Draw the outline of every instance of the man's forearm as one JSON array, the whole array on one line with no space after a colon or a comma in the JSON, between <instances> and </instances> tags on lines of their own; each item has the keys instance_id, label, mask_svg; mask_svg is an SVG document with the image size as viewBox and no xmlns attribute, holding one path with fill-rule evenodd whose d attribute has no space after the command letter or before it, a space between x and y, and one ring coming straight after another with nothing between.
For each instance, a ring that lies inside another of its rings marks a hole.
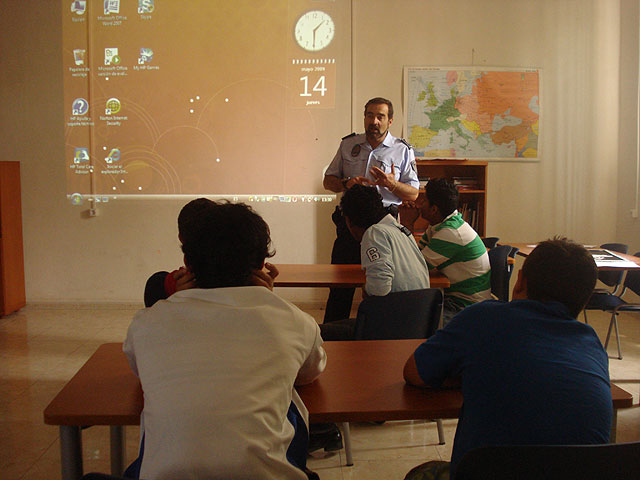
<instances>
[{"instance_id":1,"label":"man's forearm","mask_svg":"<svg viewBox=\"0 0 640 480\"><path fill-rule=\"evenodd\" d=\"M345 189L341 179L335 176L329 175L325 175L323 182L323 185L325 189L338 193L343 192Z\"/></svg>"},{"instance_id":2,"label":"man's forearm","mask_svg":"<svg viewBox=\"0 0 640 480\"><path fill-rule=\"evenodd\" d=\"M419 190L407 184L397 181L396 185L388 190L402 200L405 201L413 201L417 199L419 194Z\"/></svg>"}]
</instances>

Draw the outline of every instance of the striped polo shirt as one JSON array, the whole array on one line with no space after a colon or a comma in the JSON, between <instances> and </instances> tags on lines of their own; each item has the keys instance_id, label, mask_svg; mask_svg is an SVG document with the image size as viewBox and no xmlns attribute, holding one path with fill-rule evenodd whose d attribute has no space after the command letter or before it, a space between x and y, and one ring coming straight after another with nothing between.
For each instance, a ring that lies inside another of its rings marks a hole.
<instances>
[{"instance_id":1,"label":"striped polo shirt","mask_svg":"<svg viewBox=\"0 0 640 480\"><path fill-rule=\"evenodd\" d=\"M463 220L462 215L456 210L440 223L429 227L419 242L419 246L430 270L436 268L448 278L451 284L449 288L445 289L445 294L464 307L490 298L490 266L487 251L481 239L469 224Z\"/></svg>"}]
</instances>

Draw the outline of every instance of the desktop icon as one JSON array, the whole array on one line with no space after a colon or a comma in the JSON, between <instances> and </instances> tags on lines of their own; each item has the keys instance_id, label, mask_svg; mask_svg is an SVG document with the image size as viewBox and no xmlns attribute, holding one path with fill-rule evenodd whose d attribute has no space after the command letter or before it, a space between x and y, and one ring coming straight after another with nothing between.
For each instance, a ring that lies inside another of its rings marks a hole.
<instances>
[{"instance_id":1,"label":"desktop icon","mask_svg":"<svg viewBox=\"0 0 640 480\"><path fill-rule=\"evenodd\" d=\"M118 48L105 48L105 52L104 63L106 65L116 65L120 63L120 58L118 54Z\"/></svg>"},{"instance_id":2,"label":"desktop icon","mask_svg":"<svg viewBox=\"0 0 640 480\"><path fill-rule=\"evenodd\" d=\"M138 0L138 13L141 14L145 14L154 12L155 4L154 0Z\"/></svg>"},{"instance_id":3,"label":"desktop icon","mask_svg":"<svg viewBox=\"0 0 640 480\"><path fill-rule=\"evenodd\" d=\"M84 49L74 49L73 52L75 65L80 66L85 64L85 58L86 50Z\"/></svg>"},{"instance_id":4,"label":"desktop icon","mask_svg":"<svg viewBox=\"0 0 640 480\"><path fill-rule=\"evenodd\" d=\"M140 54L138 60L138 64L141 64L150 63L153 58L153 50L149 48L141 48L140 50Z\"/></svg>"},{"instance_id":5,"label":"desktop icon","mask_svg":"<svg viewBox=\"0 0 640 480\"><path fill-rule=\"evenodd\" d=\"M80 148L75 148L74 155L74 163L77 164L87 162L89 161L89 153L88 148L84 147L78 147Z\"/></svg>"},{"instance_id":6,"label":"desktop icon","mask_svg":"<svg viewBox=\"0 0 640 480\"><path fill-rule=\"evenodd\" d=\"M117 148L113 148L105 159L106 164L110 164L116 162L120 161L121 154L120 150Z\"/></svg>"},{"instance_id":7,"label":"desktop icon","mask_svg":"<svg viewBox=\"0 0 640 480\"><path fill-rule=\"evenodd\" d=\"M104 0L104 14L107 15L113 13L119 13L120 1L121 0Z\"/></svg>"},{"instance_id":8,"label":"desktop icon","mask_svg":"<svg viewBox=\"0 0 640 480\"><path fill-rule=\"evenodd\" d=\"M110 115L118 113L121 109L121 105L120 101L116 98L115 97L107 100L106 104L105 113L106 115Z\"/></svg>"},{"instance_id":9,"label":"desktop icon","mask_svg":"<svg viewBox=\"0 0 640 480\"><path fill-rule=\"evenodd\" d=\"M83 198L81 194L79 193L74 193L70 195L70 201L72 205L81 205L83 202Z\"/></svg>"},{"instance_id":10,"label":"desktop icon","mask_svg":"<svg viewBox=\"0 0 640 480\"><path fill-rule=\"evenodd\" d=\"M76 98L73 103L72 106L72 115L84 115L88 112L89 106L87 101L83 98Z\"/></svg>"},{"instance_id":11,"label":"desktop icon","mask_svg":"<svg viewBox=\"0 0 640 480\"><path fill-rule=\"evenodd\" d=\"M76 13L78 15L83 15L86 11L86 0L73 0L70 7L72 13Z\"/></svg>"}]
</instances>

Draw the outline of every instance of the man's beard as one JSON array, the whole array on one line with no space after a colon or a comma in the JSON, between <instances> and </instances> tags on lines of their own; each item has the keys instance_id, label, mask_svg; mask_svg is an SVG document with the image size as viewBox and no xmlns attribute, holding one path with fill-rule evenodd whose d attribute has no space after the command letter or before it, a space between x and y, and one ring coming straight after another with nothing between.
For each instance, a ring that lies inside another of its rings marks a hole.
<instances>
[{"instance_id":1,"label":"man's beard","mask_svg":"<svg viewBox=\"0 0 640 480\"><path fill-rule=\"evenodd\" d=\"M369 126L366 132L366 136L373 139L377 140L384 137L386 135L387 131L382 132L377 128L373 126Z\"/></svg>"}]
</instances>

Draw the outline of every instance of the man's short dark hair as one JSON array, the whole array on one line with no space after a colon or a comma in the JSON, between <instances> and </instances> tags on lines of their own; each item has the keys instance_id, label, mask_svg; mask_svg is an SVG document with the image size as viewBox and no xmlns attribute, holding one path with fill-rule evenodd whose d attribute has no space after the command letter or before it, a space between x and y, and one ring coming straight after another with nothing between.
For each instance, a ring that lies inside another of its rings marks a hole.
<instances>
[{"instance_id":1,"label":"man's short dark hair","mask_svg":"<svg viewBox=\"0 0 640 480\"><path fill-rule=\"evenodd\" d=\"M387 213L386 209L383 207L382 198L380 194L375 187L367 186L356 184L346 191L343 196L340 203L343 215L348 218L351 223L359 227L366 229L380 221Z\"/></svg>"},{"instance_id":2,"label":"man's short dark hair","mask_svg":"<svg viewBox=\"0 0 640 480\"><path fill-rule=\"evenodd\" d=\"M367 111L368 106L374 104L372 105L384 104L388 106L388 118L391 119L393 118L393 106L391 101L387 99L380 97L376 97L371 99L365 104L364 111L365 116Z\"/></svg>"},{"instance_id":3,"label":"man's short dark hair","mask_svg":"<svg viewBox=\"0 0 640 480\"><path fill-rule=\"evenodd\" d=\"M595 262L592 256L584 247L565 238L555 238L541 242L526 259L522 268L522 274L526 280L527 292L527 297L532 300L543 301L557 301L563 303L569 310L571 316L576 317L584 307L592 293L596 283L598 272Z\"/></svg>"},{"instance_id":4,"label":"man's short dark hair","mask_svg":"<svg viewBox=\"0 0 640 480\"><path fill-rule=\"evenodd\" d=\"M427 198L430 204L437 206L440 213L445 218L456 210L459 202L459 196L457 188L450 182L444 178L437 178L428 181L425 188Z\"/></svg>"},{"instance_id":5,"label":"man's short dark hair","mask_svg":"<svg viewBox=\"0 0 640 480\"><path fill-rule=\"evenodd\" d=\"M182 247L186 264L194 274L199 288L209 288L243 286L248 285L250 275L254 270L262 268L265 259L274 255L271 249L270 231L265 221L249 206L243 203L211 202L194 212L192 220L187 223Z\"/></svg>"},{"instance_id":6,"label":"man's short dark hair","mask_svg":"<svg viewBox=\"0 0 640 480\"><path fill-rule=\"evenodd\" d=\"M206 198L197 198L184 205L178 216L178 231L181 238L184 238L185 234L189 229L188 224L197 218L198 212L211 205L213 202Z\"/></svg>"}]
</instances>

